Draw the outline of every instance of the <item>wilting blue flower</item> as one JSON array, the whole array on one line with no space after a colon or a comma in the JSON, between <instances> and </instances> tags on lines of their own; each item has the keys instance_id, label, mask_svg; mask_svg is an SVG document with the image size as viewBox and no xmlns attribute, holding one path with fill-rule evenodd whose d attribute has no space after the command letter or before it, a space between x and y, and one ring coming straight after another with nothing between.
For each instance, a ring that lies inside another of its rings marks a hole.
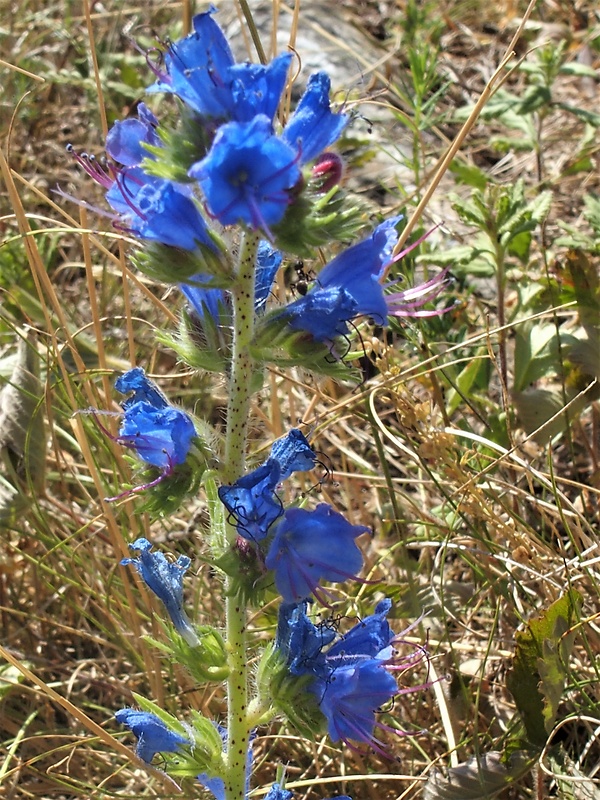
<instances>
[{"instance_id":1,"label":"wilting blue flower","mask_svg":"<svg viewBox=\"0 0 600 800\"><path fill-rule=\"evenodd\" d=\"M196 15L193 19L193 32L181 40L172 44L165 55L165 70L157 70L158 81L147 90L153 92L168 92L176 95L200 116L222 121L248 122L258 114L264 114L272 121L278 108L292 58L289 53L279 55L268 66L246 63L236 64L224 34L212 17L216 10L212 6L209 11Z\"/></svg>"},{"instance_id":2,"label":"wilting blue flower","mask_svg":"<svg viewBox=\"0 0 600 800\"><path fill-rule=\"evenodd\" d=\"M185 412L170 405L155 384L147 378L141 368L134 368L118 378L115 385L118 390L124 393L130 391L135 393L123 402L124 415L117 440L121 444L132 448L144 462L160 468L167 474L173 471L175 466L185 461L196 432L192 420Z\"/></svg>"},{"instance_id":3,"label":"wilting blue flower","mask_svg":"<svg viewBox=\"0 0 600 800\"><path fill-rule=\"evenodd\" d=\"M265 796L265 800L292 800L293 794L291 791L281 787L279 783L274 783L267 795Z\"/></svg>"},{"instance_id":4,"label":"wilting blue flower","mask_svg":"<svg viewBox=\"0 0 600 800\"><path fill-rule=\"evenodd\" d=\"M125 708L116 712L115 717L119 723L128 727L137 738L136 755L146 763L150 763L157 752L177 752L181 746L193 744L190 739L172 730L155 714L129 708Z\"/></svg>"},{"instance_id":5,"label":"wilting blue flower","mask_svg":"<svg viewBox=\"0 0 600 800\"><path fill-rule=\"evenodd\" d=\"M274 570L276 587L286 602L299 602L317 591L320 580L341 581L355 577L362 565L362 553L353 540L370 529L364 526L353 525L327 504L320 504L312 511L296 508L287 509L277 527L265 560L266 568Z\"/></svg>"},{"instance_id":6,"label":"wilting blue flower","mask_svg":"<svg viewBox=\"0 0 600 800\"><path fill-rule=\"evenodd\" d=\"M275 494L276 487L280 480L280 469L277 461L271 459L248 474L241 477L232 485L226 485L219 487L218 493L221 501L236 520L237 528L239 535L251 541L258 542L265 538L269 527L283 512L282 504Z\"/></svg>"},{"instance_id":7,"label":"wilting blue flower","mask_svg":"<svg viewBox=\"0 0 600 800\"><path fill-rule=\"evenodd\" d=\"M176 630L190 646L194 647L199 644L198 638L183 608L183 578L191 562L189 557L180 555L176 562L168 561L162 552L158 551L152 552L152 545L146 538L141 538L129 545L130 549L140 551L137 557L123 559L120 563L124 565L133 564L148 587L162 602Z\"/></svg>"},{"instance_id":8,"label":"wilting blue flower","mask_svg":"<svg viewBox=\"0 0 600 800\"><path fill-rule=\"evenodd\" d=\"M269 231L269 227L281 221L292 198L290 191L299 181L301 177L296 151L274 134L270 120L264 115L259 114L250 121L241 123L235 122L227 123L218 129L210 151L205 158L191 167L188 174L200 183L209 211L222 225L245 224L255 230Z\"/></svg>"},{"instance_id":9,"label":"wilting blue flower","mask_svg":"<svg viewBox=\"0 0 600 800\"><path fill-rule=\"evenodd\" d=\"M218 491L220 499L235 519L239 536L258 543L266 537L270 526L283 514L283 507L275 492L277 485L296 471L311 470L315 464L315 455L306 438L298 429L291 429L290 432L273 444L270 456L264 464L237 480L234 484L221 486Z\"/></svg>"}]
</instances>

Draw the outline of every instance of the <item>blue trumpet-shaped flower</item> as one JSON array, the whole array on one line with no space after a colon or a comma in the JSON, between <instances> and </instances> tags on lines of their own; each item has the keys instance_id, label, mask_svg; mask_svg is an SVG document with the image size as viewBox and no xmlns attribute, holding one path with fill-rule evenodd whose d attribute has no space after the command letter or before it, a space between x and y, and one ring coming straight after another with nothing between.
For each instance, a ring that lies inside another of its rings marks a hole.
<instances>
[{"instance_id":1,"label":"blue trumpet-shaped flower","mask_svg":"<svg viewBox=\"0 0 600 800\"><path fill-rule=\"evenodd\" d=\"M305 331L319 341L327 342L349 333L348 323L357 316L369 316L379 325L387 325L389 316L406 317L438 316L448 310L423 310L422 306L435 299L445 286L446 270L423 284L400 291L386 293L382 282L391 264L418 245L430 232L397 256L393 257L393 251L398 238L395 228L402 217L396 216L380 224L370 237L342 252L323 268L307 293L284 308L281 313L286 316L292 329Z\"/></svg>"},{"instance_id":2,"label":"blue trumpet-shaped flower","mask_svg":"<svg viewBox=\"0 0 600 800\"><path fill-rule=\"evenodd\" d=\"M158 81L147 91L154 92L168 92L176 95L198 115L218 121L248 122L258 114L264 114L272 121L279 105L292 57L289 53L280 55L267 65L245 64L236 64L224 34L212 17L217 10L212 6L209 11L196 15L193 20L193 32L181 40L170 45L165 55L165 70L157 70Z\"/></svg>"},{"instance_id":3,"label":"blue trumpet-shaped flower","mask_svg":"<svg viewBox=\"0 0 600 800\"><path fill-rule=\"evenodd\" d=\"M278 484L289 477L293 472L309 470L315 466L315 455L306 438L298 429L294 429L273 444L270 456L265 463L241 478L233 484L221 486L218 491L220 499L235 519L239 536L258 543L267 536L270 527L283 513L283 507L275 492Z\"/></svg>"},{"instance_id":4,"label":"blue trumpet-shaped flower","mask_svg":"<svg viewBox=\"0 0 600 800\"><path fill-rule=\"evenodd\" d=\"M354 540L363 533L370 532L368 527L350 524L344 517L327 504L319 504L315 510L291 508L286 511L276 529L265 560L266 568L274 570L276 587L286 602L298 602L317 592L321 580L338 582L355 577L362 565L363 557Z\"/></svg>"},{"instance_id":5,"label":"blue trumpet-shaped flower","mask_svg":"<svg viewBox=\"0 0 600 800\"><path fill-rule=\"evenodd\" d=\"M394 678L378 659L367 659L348 665L341 665L332 671L326 680L317 680L311 690L320 698L319 707L327 719L329 736L334 741L362 741L377 747L378 743L373 734L376 723L375 711L398 693L398 687Z\"/></svg>"},{"instance_id":6,"label":"blue trumpet-shaped flower","mask_svg":"<svg viewBox=\"0 0 600 800\"><path fill-rule=\"evenodd\" d=\"M292 198L291 191L301 178L297 155L293 148L273 133L271 122L265 115L258 115L248 122L232 122L221 126L218 130L208 155L190 168L189 175L198 181L206 199L209 211L222 225L244 224L255 230L269 231L269 227L281 221Z\"/></svg>"},{"instance_id":7,"label":"blue trumpet-shaped flower","mask_svg":"<svg viewBox=\"0 0 600 800\"><path fill-rule=\"evenodd\" d=\"M146 538L140 538L130 545L130 549L139 551L139 555L132 558L126 558L121 561L122 565L133 564L148 587L162 602L176 630L190 646L194 647L199 644L198 638L183 608L183 578L191 562L189 557L180 555L176 562L168 561L161 551L152 551L152 545Z\"/></svg>"},{"instance_id":8,"label":"blue trumpet-shaped flower","mask_svg":"<svg viewBox=\"0 0 600 800\"><path fill-rule=\"evenodd\" d=\"M150 763L156 753L167 752L177 752L182 746L191 745L191 740L172 730L155 714L129 708L125 708L116 712L115 717L119 723L128 727L137 738L136 755L146 763Z\"/></svg>"},{"instance_id":9,"label":"blue trumpet-shaped flower","mask_svg":"<svg viewBox=\"0 0 600 800\"><path fill-rule=\"evenodd\" d=\"M386 728L376 717L377 710L397 694L424 689L430 684L399 690L392 673L397 669L405 670L419 662L426 655L423 648L414 648L418 654L399 659L394 647L401 640L391 630L386 618L392 604L387 598L378 604L374 613L358 623L345 635L338 637L336 630L323 623L315 625L306 614L307 603L285 604L280 607L276 646L283 657L291 676L313 675L314 680L308 684L308 689L317 699L319 707L327 721L329 735L334 740L366 742L380 751L380 744L374 735L375 727Z\"/></svg>"},{"instance_id":10,"label":"blue trumpet-shaped flower","mask_svg":"<svg viewBox=\"0 0 600 800\"><path fill-rule=\"evenodd\" d=\"M394 246L398 238L395 227L401 217L395 217L380 224L370 237L344 251L323 268L310 290L287 306L282 312L289 318L289 325L294 329L306 331L319 341L328 341L349 332L347 323L356 316L368 315L381 325L386 323L388 312L384 292L380 282L391 259Z\"/></svg>"},{"instance_id":11,"label":"blue trumpet-shaped flower","mask_svg":"<svg viewBox=\"0 0 600 800\"><path fill-rule=\"evenodd\" d=\"M134 395L123 402L124 414L117 441L122 444L135 450L138 456L147 463L162 469L164 474L170 474L177 465L185 461L196 432L193 422L185 412L170 405L155 384L147 378L141 368L133 368L116 380L116 388L123 393L133 391Z\"/></svg>"}]
</instances>

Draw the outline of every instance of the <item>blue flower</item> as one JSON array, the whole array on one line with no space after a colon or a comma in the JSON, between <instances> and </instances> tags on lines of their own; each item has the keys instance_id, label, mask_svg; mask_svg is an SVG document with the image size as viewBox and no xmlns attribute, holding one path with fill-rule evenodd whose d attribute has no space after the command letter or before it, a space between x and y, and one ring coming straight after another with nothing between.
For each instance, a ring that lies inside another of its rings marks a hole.
<instances>
[{"instance_id":1,"label":"blue flower","mask_svg":"<svg viewBox=\"0 0 600 800\"><path fill-rule=\"evenodd\" d=\"M275 460L279 463L280 471L280 481L287 479L293 472L310 470L314 468L316 460L315 454L304 434L298 429L293 428L287 434L273 443L271 451L270 458Z\"/></svg>"},{"instance_id":2,"label":"blue flower","mask_svg":"<svg viewBox=\"0 0 600 800\"><path fill-rule=\"evenodd\" d=\"M216 10L212 6L209 11L196 15L193 20L194 31L187 37L171 45L165 56L165 71L158 71L158 81L147 90L153 92L168 92L176 95L200 116L221 121L248 122L258 114L264 114L272 121L279 105L292 57L289 53L280 55L268 65L236 64L224 34L212 17Z\"/></svg>"},{"instance_id":3,"label":"blue flower","mask_svg":"<svg viewBox=\"0 0 600 800\"><path fill-rule=\"evenodd\" d=\"M307 605L306 600L299 603L282 603L279 610L278 622L275 645L284 658L290 673L298 676L308 673L325 676L329 671L323 649L332 642L336 635L335 629L324 625L315 626L306 613Z\"/></svg>"},{"instance_id":4,"label":"blue flower","mask_svg":"<svg viewBox=\"0 0 600 800\"><path fill-rule=\"evenodd\" d=\"M347 665L342 664L333 670L326 680L317 679L310 689L319 699L319 706L327 720L329 737L335 742L342 740L346 742L351 740L364 742L376 747L378 743L373 733L376 722L375 714L378 708L386 703L398 693L398 688L395 680L379 659L367 659Z\"/></svg>"},{"instance_id":5,"label":"blue flower","mask_svg":"<svg viewBox=\"0 0 600 800\"><path fill-rule=\"evenodd\" d=\"M147 378L144 371L141 367L134 367L124 373L115 380L115 387L120 393L125 394L133 391L133 395L122 401L121 405L125 409L134 404L142 401L146 401L158 409L167 407L169 404L167 399L154 382Z\"/></svg>"},{"instance_id":6,"label":"blue flower","mask_svg":"<svg viewBox=\"0 0 600 800\"><path fill-rule=\"evenodd\" d=\"M313 160L324 150L337 140L348 122L348 115L331 113L329 97L331 81L325 72L317 72L310 77L305 91L282 133L282 138L292 146L300 155L300 163L304 164Z\"/></svg>"},{"instance_id":7,"label":"blue flower","mask_svg":"<svg viewBox=\"0 0 600 800\"><path fill-rule=\"evenodd\" d=\"M235 484L221 486L218 491L219 497L222 502L235 519L239 535L251 541L259 542L266 537L269 527L283 512L282 504L275 494L276 487L280 480L280 469L277 461L270 459L265 463L246 475L238 479Z\"/></svg>"},{"instance_id":8,"label":"blue flower","mask_svg":"<svg viewBox=\"0 0 600 800\"><path fill-rule=\"evenodd\" d=\"M116 162L127 167L138 166L144 158L149 156L149 151L145 148L144 144L155 146L160 145L160 140L156 132L159 121L143 102L138 105L138 119L132 118L116 122L108 133L106 141L106 150L109 156Z\"/></svg>"},{"instance_id":9,"label":"blue flower","mask_svg":"<svg viewBox=\"0 0 600 800\"><path fill-rule=\"evenodd\" d=\"M306 438L298 429L291 429L290 432L273 444L270 456L264 464L237 480L234 484L221 486L218 491L220 499L235 519L239 536L258 543L267 536L269 527L283 514L283 507L275 492L277 485L296 471L311 470L315 464L315 455Z\"/></svg>"},{"instance_id":10,"label":"blue flower","mask_svg":"<svg viewBox=\"0 0 600 800\"><path fill-rule=\"evenodd\" d=\"M177 752L181 746L192 745L190 739L179 734L172 730L155 714L129 708L125 708L116 712L115 717L119 723L128 727L137 738L136 755L146 763L150 763L157 752Z\"/></svg>"},{"instance_id":11,"label":"blue flower","mask_svg":"<svg viewBox=\"0 0 600 800\"><path fill-rule=\"evenodd\" d=\"M170 474L175 466L185 461L196 433L192 420L185 412L170 405L156 385L147 378L141 368L134 368L117 379L115 386L121 392L133 391L134 395L123 402L124 415L117 440L120 444L134 449L139 457L147 463L162 469L164 474Z\"/></svg>"},{"instance_id":12,"label":"blue flower","mask_svg":"<svg viewBox=\"0 0 600 800\"><path fill-rule=\"evenodd\" d=\"M137 557L123 559L120 563L124 565L133 564L148 587L162 602L176 630L191 647L196 647L200 642L183 608L183 578L191 562L189 557L180 555L176 562L168 561L162 552L158 551L152 552L152 545L146 538L141 538L129 545L130 549L140 551Z\"/></svg>"},{"instance_id":13,"label":"blue flower","mask_svg":"<svg viewBox=\"0 0 600 800\"><path fill-rule=\"evenodd\" d=\"M362 565L363 557L353 539L370 530L365 526L353 525L327 504L320 504L312 511L296 508L288 509L277 527L265 560L266 568L274 570L276 587L286 602L298 602L317 592L320 580L340 581L355 577Z\"/></svg>"},{"instance_id":14,"label":"blue flower","mask_svg":"<svg viewBox=\"0 0 600 800\"><path fill-rule=\"evenodd\" d=\"M121 445L132 448L143 461L170 474L177 465L184 463L196 433L194 425L186 413L174 407L158 408L147 402L137 402L126 408L117 440Z\"/></svg>"},{"instance_id":15,"label":"blue flower","mask_svg":"<svg viewBox=\"0 0 600 800\"><path fill-rule=\"evenodd\" d=\"M210 151L205 158L191 167L188 174L200 183L209 211L223 225L244 224L255 230L269 231L269 227L281 221L292 198L291 191L301 178L301 173L297 163L297 154L287 143L273 134L270 120L264 115L259 114L249 122L233 122L225 124L218 129Z\"/></svg>"},{"instance_id":16,"label":"blue flower","mask_svg":"<svg viewBox=\"0 0 600 800\"><path fill-rule=\"evenodd\" d=\"M326 265L309 291L282 310L289 319L289 324L293 329L307 331L318 341L328 341L349 332L347 322L359 315L371 316L380 326L387 323L388 310L383 289L380 282L392 257L393 249L398 237L394 227L402 217L394 217L380 224L369 238L348 248Z\"/></svg>"}]
</instances>

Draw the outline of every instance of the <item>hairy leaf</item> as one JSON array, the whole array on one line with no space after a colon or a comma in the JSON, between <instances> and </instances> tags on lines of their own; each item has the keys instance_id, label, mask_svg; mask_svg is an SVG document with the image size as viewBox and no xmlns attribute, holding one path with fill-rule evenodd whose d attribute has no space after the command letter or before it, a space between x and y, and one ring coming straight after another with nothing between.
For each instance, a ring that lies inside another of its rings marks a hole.
<instances>
[{"instance_id":1,"label":"hairy leaf","mask_svg":"<svg viewBox=\"0 0 600 800\"><path fill-rule=\"evenodd\" d=\"M525 630L516 633L516 645L512 668L507 680L507 687L512 694L523 721L529 743L539 747L544 746L555 721L567 671L566 664L572 645L572 634L564 636L577 618L582 599L577 591L570 589L537 617L529 621Z\"/></svg>"}]
</instances>

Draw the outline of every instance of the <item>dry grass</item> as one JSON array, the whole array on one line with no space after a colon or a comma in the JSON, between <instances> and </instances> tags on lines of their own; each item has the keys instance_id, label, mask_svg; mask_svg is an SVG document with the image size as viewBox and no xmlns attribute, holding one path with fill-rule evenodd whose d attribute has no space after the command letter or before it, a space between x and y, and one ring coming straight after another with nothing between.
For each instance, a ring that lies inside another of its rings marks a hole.
<instances>
[{"instance_id":1,"label":"dry grass","mask_svg":"<svg viewBox=\"0 0 600 800\"><path fill-rule=\"evenodd\" d=\"M100 153L103 121L122 117L143 95L142 60L122 31L150 38L186 13L181 3L96 4L90 16L84 7L30 1L2 10L3 94L0 107L4 190L0 214L1 352L8 356L27 327L29 347L39 357L48 444L41 483L21 485L30 503L1 529L0 574L1 651L8 666L0 675L0 784L7 798L89 798L103 796L175 796L177 791L156 772L154 779L127 760L131 739L118 736L112 714L139 691L181 717L192 707L214 717L224 712L221 691L194 686L186 675L160 658L139 634L161 635L154 616L159 606L119 563L130 542L142 535L196 558L189 599L200 622L222 619L213 574L203 562L206 510L202 496L167 519L154 520L139 511L136 497L113 505L104 501L136 472L87 415L73 415L82 408L116 409L112 377L130 364L144 364L169 395L218 425L223 415L223 389L185 369L153 336L176 320L178 298L128 269L125 243L109 227L54 195L56 184L101 206L103 200L75 170L63 151L67 142ZM271 370L256 403L255 446L262 447L301 420L313 433L314 446L333 464L332 480L312 489L309 480L289 491L313 491L376 533L366 548L368 583L351 588L338 604L349 616L366 614L382 591L394 600L395 627L400 630L427 612L409 639L429 642L433 675L441 678L426 694L399 696L385 721L420 735L388 738L391 758L300 740L292 731L262 730L256 743L257 785L271 785L276 764L284 762L297 797L322 797L347 791L355 800L417 798L432 768L454 766L476 754L500 750L515 726L515 705L505 683L519 628L573 586L585 599L552 742L561 742L572 776L590 776L582 787L591 793L600 757L598 680L600 416L596 402L574 415L566 432L541 445L514 424L501 445L487 423L511 401L498 376L496 299L463 282L454 287L460 302L443 321L394 327L391 335L363 333L365 350L378 368L355 390L302 373ZM525 7L509 0L494 7L456 0L439 7L440 72L454 81L439 103L440 120L420 135L421 181L403 201L393 176L377 195L388 209L404 202L413 210L436 174L434 166L461 127L450 115L480 98L519 25ZM584 124L555 107L546 120L540 152L498 154L488 143L501 124L480 118L459 148L459 158L507 185L522 177L532 195L549 186L555 195L547 225L535 233L531 263L537 274L552 273L564 254L554 243L560 222L583 230L581 196L599 191L597 134L589 149L590 169L570 175L565 168L584 132ZM599 59L599 19L593 5L542 2L515 45L522 58L551 34L566 39L574 58ZM400 33L405 4L346 1L345 13L377 34L388 31L381 53ZM478 358L489 366L488 386L448 408L450 370ZM506 798L578 797L539 769L505 791ZM557 99L597 109L598 85L571 75L556 81ZM470 233L447 205L445 182L425 210L434 220L445 217L445 238L468 241ZM406 69L402 52L394 52L372 87ZM411 114L391 82L382 98L395 110ZM253 619L258 642L274 614L268 606ZM514 72L505 86L523 92L524 75ZM92 52L104 81L99 99ZM541 765L550 771L557 768L548 750ZM509 324L507 346L510 352L516 326ZM440 173L461 194L467 190Z\"/></svg>"}]
</instances>

